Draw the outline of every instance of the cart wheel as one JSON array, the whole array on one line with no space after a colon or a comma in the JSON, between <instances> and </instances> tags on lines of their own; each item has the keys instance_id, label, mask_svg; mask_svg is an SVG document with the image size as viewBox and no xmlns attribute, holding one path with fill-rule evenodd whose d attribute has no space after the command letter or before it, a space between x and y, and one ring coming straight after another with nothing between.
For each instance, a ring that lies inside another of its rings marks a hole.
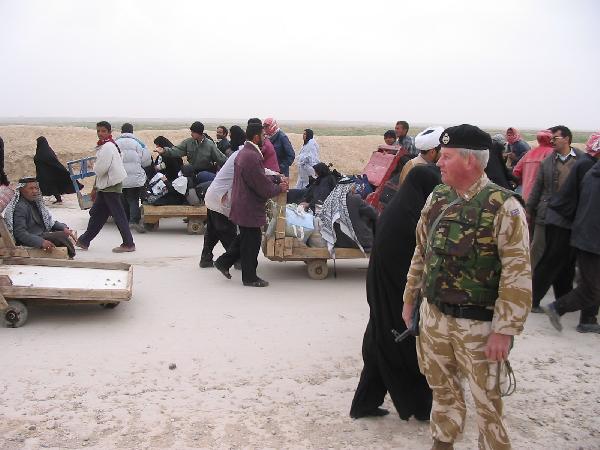
<instances>
[{"instance_id":1,"label":"cart wheel","mask_svg":"<svg viewBox=\"0 0 600 450\"><path fill-rule=\"evenodd\" d=\"M16 328L20 327L26 323L28 316L28 312L26 307L24 303L20 301L16 300L10 300L6 302L8 303L9 307L3 314L3 326L11 328Z\"/></svg>"},{"instance_id":2,"label":"cart wheel","mask_svg":"<svg viewBox=\"0 0 600 450\"><path fill-rule=\"evenodd\" d=\"M327 278L328 274L328 268L326 260L316 260L314 261L309 261L307 264L307 269L309 278L317 280L321 280Z\"/></svg>"},{"instance_id":3,"label":"cart wheel","mask_svg":"<svg viewBox=\"0 0 600 450\"><path fill-rule=\"evenodd\" d=\"M112 309L116 308L119 304L119 302L113 302L111 303L103 303L99 305L101 308L106 309Z\"/></svg>"},{"instance_id":4,"label":"cart wheel","mask_svg":"<svg viewBox=\"0 0 600 450\"><path fill-rule=\"evenodd\" d=\"M191 219L188 222L187 226L187 230L188 234L204 234L205 229L205 225L203 221L199 220Z\"/></svg>"},{"instance_id":5,"label":"cart wheel","mask_svg":"<svg viewBox=\"0 0 600 450\"><path fill-rule=\"evenodd\" d=\"M159 227L159 222L152 223L144 222L143 227L148 231L156 231Z\"/></svg>"}]
</instances>

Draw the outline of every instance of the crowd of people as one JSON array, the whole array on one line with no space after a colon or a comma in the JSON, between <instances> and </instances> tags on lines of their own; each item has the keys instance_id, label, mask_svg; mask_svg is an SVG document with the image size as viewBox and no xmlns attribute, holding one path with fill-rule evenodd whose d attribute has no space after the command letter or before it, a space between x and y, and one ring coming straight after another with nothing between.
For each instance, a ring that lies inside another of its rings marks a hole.
<instances>
[{"instance_id":1,"label":"crowd of people","mask_svg":"<svg viewBox=\"0 0 600 450\"><path fill-rule=\"evenodd\" d=\"M120 136L113 140L109 122L97 123L96 178L92 193L94 201L86 231L72 245L73 232L64 224L53 220L39 193L55 196L57 202L74 188L45 138L39 137L35 160L38 177L21 179L11 197L3 167L0 176L0 207L5 207L4 218L17 243L45 249L65 245L72 257L76 247L87 250L111 215L124 241L113 252L136 251L131 229L144 232L140 222L140 200L161 204L204 201L208 211L200 268L213 268L230 280L232 267L240 268L244 286L265 287L270 284L257 275L258 257L263 233L268 233L267 201L285 192L293 213L310 216L330 251L337 246L355 246L370 255L365 289L370 312L362 347L364 364L349 414L354 418L387 415L381 405L388 392L400 418L430 421L434 449L450 449L465 425L466 406L463 393L463 379L469 384L475 402L480 449L509 449L510 441L502 415L502 397L509 394L512 371L508 360L515 336L522 332L528 313L545 313L556 330L562 330L561 316L570 311L581 311L577 332L600 333L597 317L600 300L600 213L600 133L591 134L583 151L572 146L572 132L563 124L537 132L537 146L532 150L514 127L493 136L470 124L449 127L431 126L411 138L407 121L400 121L384 135L385 148L406 151L393 176L400 186L381 214L366 203L361 178L344 176L321 161L313 130L303 130L303 145L297 154L275 119L250 118L245 126L218 127L216 144L198 121L190 126L191 137L175 146L162 135L154 140L157 156L153 159L145 144L134 135L132 124L123 124ZM294 190L289 187L289 168L296 160L299 176ZM552 285L555 299L547 305L541 303ZM226 251L215 260L213 252L219 241Z\"/></svg>"}]
</instances>

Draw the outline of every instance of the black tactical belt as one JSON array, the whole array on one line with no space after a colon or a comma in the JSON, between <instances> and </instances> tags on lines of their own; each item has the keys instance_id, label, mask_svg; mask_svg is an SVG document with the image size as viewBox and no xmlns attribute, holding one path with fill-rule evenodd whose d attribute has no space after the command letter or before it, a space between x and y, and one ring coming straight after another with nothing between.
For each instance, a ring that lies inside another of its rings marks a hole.
<instances>
[{"instance_id":1,"label":"black tactical belt","mask_svg":"<svg viewBox=\"0 0 600 450\"><path fill-rule=\"evenodd\" d=\"M457 318L462 318L483 321L492 321L494 313L494 311L483 307L469 305L467 306L443 303L436 304L441 313Z\"/></svg>"}]
</instances>

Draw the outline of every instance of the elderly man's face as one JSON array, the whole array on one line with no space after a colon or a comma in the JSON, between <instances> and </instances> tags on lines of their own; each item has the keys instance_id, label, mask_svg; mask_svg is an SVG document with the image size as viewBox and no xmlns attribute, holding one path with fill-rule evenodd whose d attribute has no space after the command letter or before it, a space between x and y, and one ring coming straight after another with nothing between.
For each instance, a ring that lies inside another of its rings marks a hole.
<instances>
[{"instance_id":1,"label":"elderly man's face","mask_svg":"<svg viewBox=\"0 0 600 450\"><path fill-rule=\"evenodd\" d=\"M451 187L461 186L463 180L468 173L469 166L468 159L467 159L461 155L458 149L442 147L441 150L437 165L440 169L443 183Z\"/></svg>"},{"instance_id":2,"label":"elderly man's face","mask_svg":"<svg viewBox=\"0 0 600 450\"><path fill-rule=\"evenodd\" d=\"M33 201L39 198L40 194L39 186L37 182L28 182L25 186L20 189L20 193L25 199L29 201Z\"/></svg>"}]
</instances>

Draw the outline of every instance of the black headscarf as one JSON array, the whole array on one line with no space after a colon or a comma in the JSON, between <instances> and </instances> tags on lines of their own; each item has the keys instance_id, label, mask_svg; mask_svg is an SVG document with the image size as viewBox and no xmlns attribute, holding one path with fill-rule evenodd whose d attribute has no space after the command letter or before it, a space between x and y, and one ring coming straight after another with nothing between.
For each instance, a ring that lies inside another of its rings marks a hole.
<instances>
[{"instance_id":1,"label":"black headscarf","mask_svg":"<svg viewBox=\"0 0 600 450\"><path fill-rule=\"evenodd\" d=\"M503 158L504 145L497 141L492 141L492 146L489 150L489 158L488 163L485 169L485 172L489 179L496 184L506 189L511 189L510 180L510 174Z\"/></svg>"},{"instance_id":2,"label":"black headscarf","mask_svg":"<svg viewBox=\"0 0 600 450\"><path fill-rule=\"evenodd\" d=\"M233 125L229 130L230 141L231 149L234 152L238 150L240 146L245 144L246 139L246 135L244 131L241 127L237 125Z\"/></svg>"},{"instance_id":3,"label":"black headscarf","mask_svg":"<svg viewBox=\"0 0 600 450\"><path fill-rule=\"evenodd\" d=\"M164 173L168 180L172 181L178 177L178 174L181 169L183 165L183 159L179 157L160 155L165 165ZM165 148L170 148L174 146L172 142L164 136L160 135L153 140L154 144L160 147ZM156 163L156 159L154 162Z\"/></svg>"},{"instance_id":4,"label":"black headscarf","mask_svg":"<svg viewBox=\"0 0 600 450\"><path fill-rule=\"evenodd\" d=\"M309 129L305 129L304 131L306 135L306 136L304 139L304 145L305 145L314 137L314 133L313 130Z\"/></svg>"},{"instance_id":5,"label":"black headscarf","mask_svg":"<svg viewBox=\"0 0 600 450\"><path fill-rule=\"evenodd\" d=\"M174 144L168 139L161 135L157 137L153 141L156 146L163 148L168 148L173 147Z\"/></svg>"},{"instance_id":6,"label":"black headscarf","mask_svg":"<svg viewBox=\"0 0 600 450\"><path fill-rule=\"evenodd\" d=\"M34 157L34 161L36 168L36 175L39 183L40 189L43 195L61 195L67 193L74 193L75 189L69 173L65 167L61 164L53 150L44 136L39 136L37 140L36 152Z\"/></svg>"},{"instance_id":7,"label":"black headscarf","mask_svg":"<svg viewBox=\"0 0 600 450\"><path fill-rule=\"evenodd\" d=\"M7 186L9 185L9 181L6 175L4 167L4 142L2 138L0 136L0 185L4 185Z\"/></svg>"},{"instance_id":8,"label":"black headscarf","mask_svg":"<svg viewBox=\"0 0 600 450\"><path fill-rule=\"evenodd\" d=\"M441 178L439 168L432 164L414 166L407 176L401 187L381 214L378 224L378 235L375 243L378 252L394 255L393 259L397 261L401 259L399 253L401 253L403 258L408 259L404 273L406 273L416 245L415 230L422 209L428 196L436 185L441 184ZM400 270L392 270L397 275Z\"/></svg>"},{"instance_id":9,"label":"black headscarf","mask_svg":"<svg viewBox=\"0 0 600 450\"><path fill-rule=\"evenodd\" d=\"M400 343L395 343L392 329L402 332L407 329L402 317L403 303L402 299L409 267L416 244L415 230L422 209L429 194L441 181L439 169L431 164L415 166L409 173L398 192L394 196L379 218L374 245L370 258L366 284L367 298L370 309L370 317L364 337L362 350L365 364L364 370L370 374L372 378L362 376L353 403L351 413L364 407L364 393L369 391L369 379L381 379L390 395L401 418L406 420L413 415L422 420L429 418L432 401L432 395L425 378L419 371L417 359L415 338L411 336Z\"/></svg>"}]
</instances>

